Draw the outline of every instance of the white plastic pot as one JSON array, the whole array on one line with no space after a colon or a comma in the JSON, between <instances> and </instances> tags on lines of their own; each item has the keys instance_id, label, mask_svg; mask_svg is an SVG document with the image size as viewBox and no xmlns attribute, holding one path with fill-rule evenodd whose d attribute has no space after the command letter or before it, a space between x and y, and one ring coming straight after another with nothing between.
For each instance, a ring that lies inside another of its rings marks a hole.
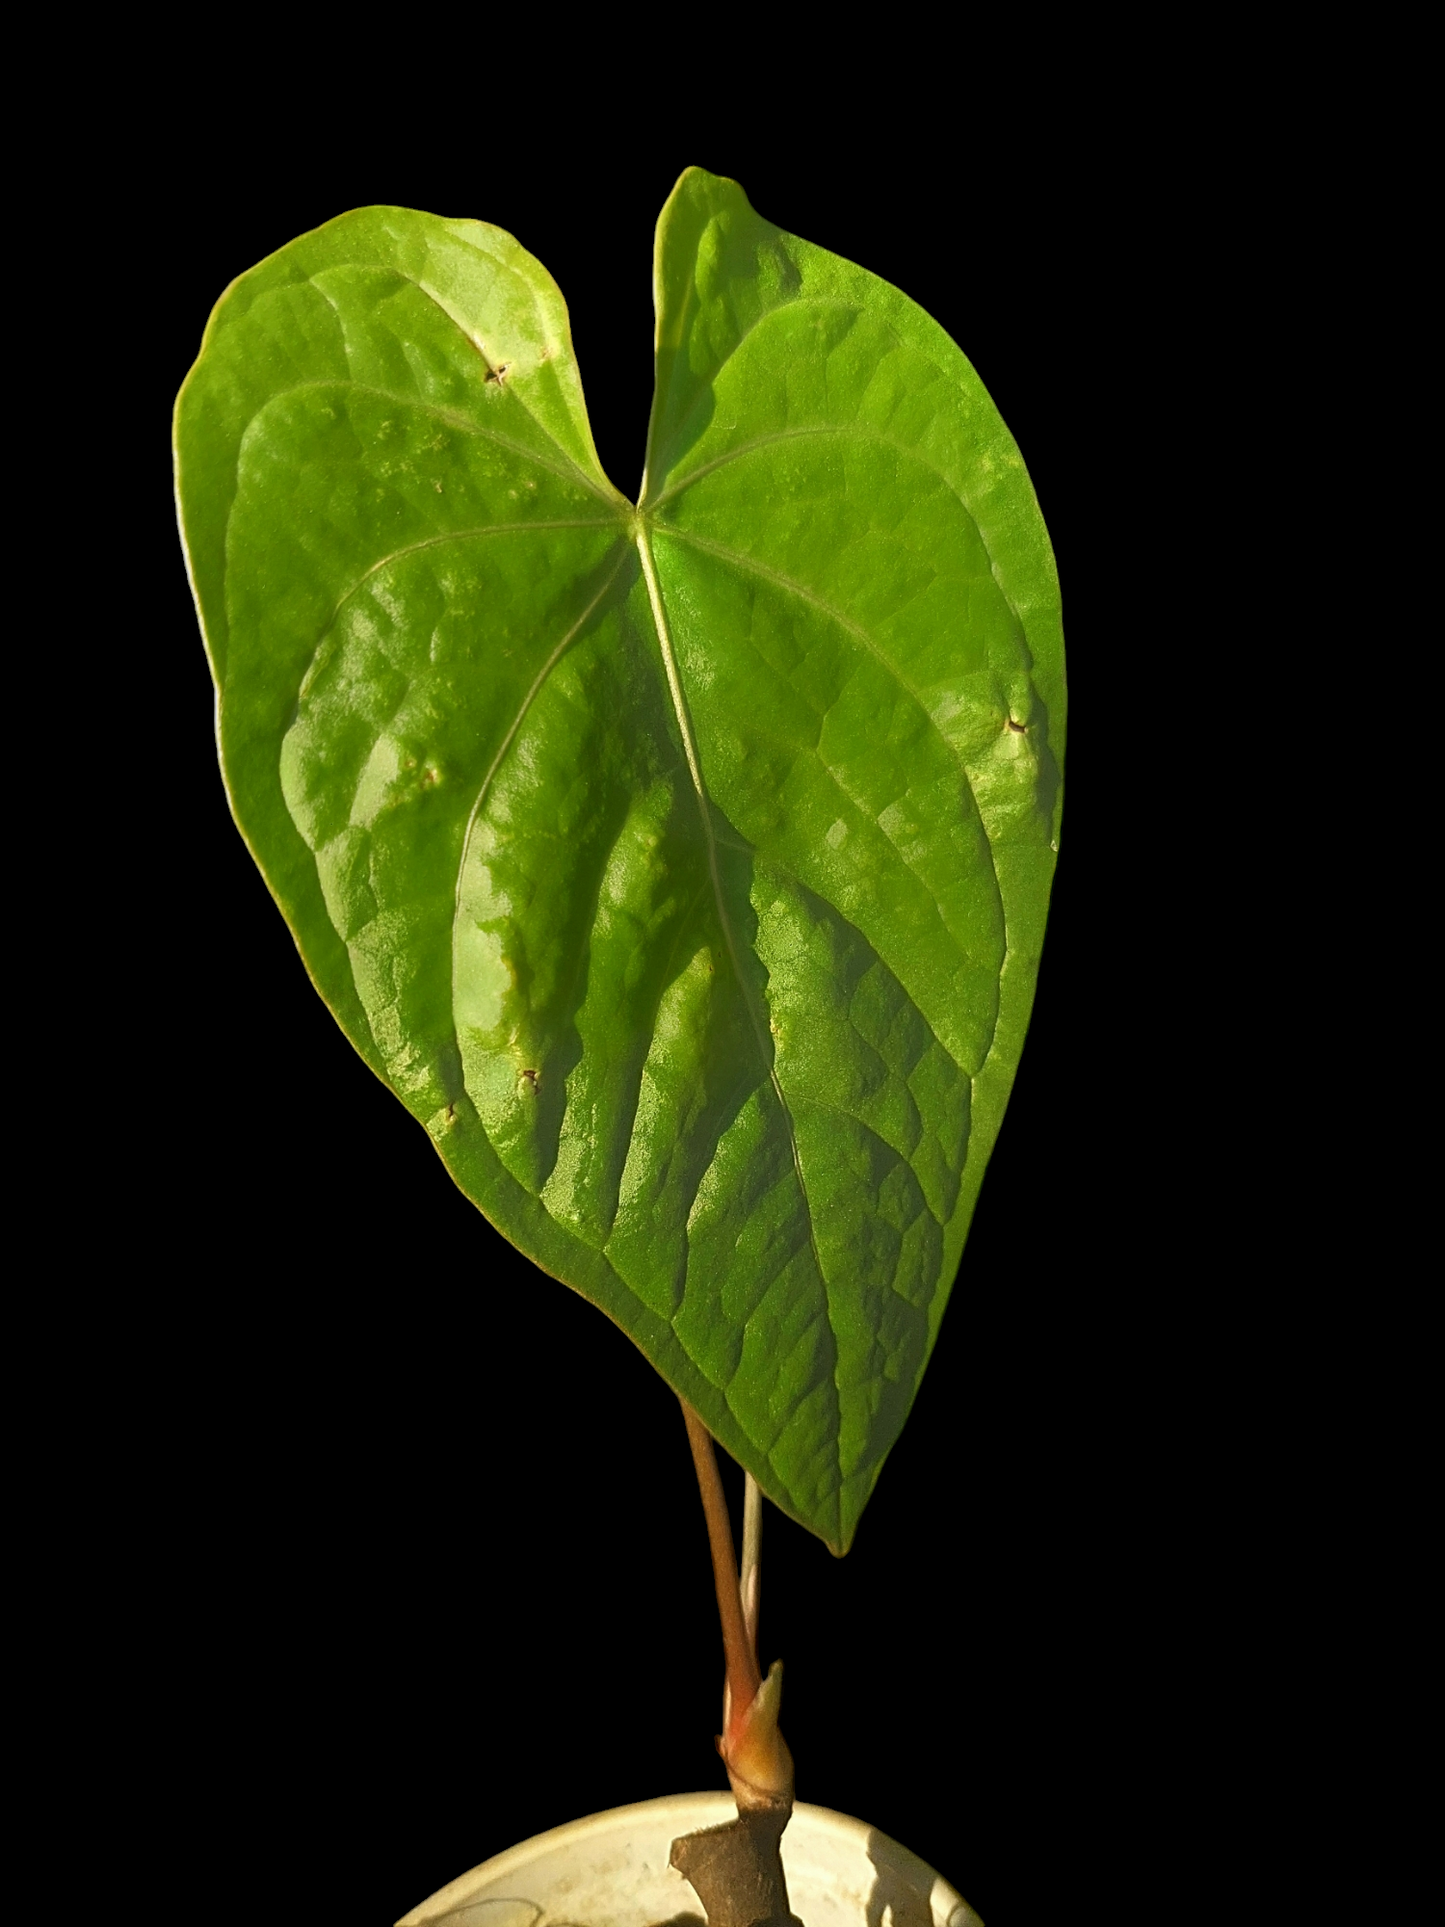
<instances>
[{"instance_id":1,"label":"white plastic pot","mask_svg":"<svg viewBox=\"0 0 1445 1927\"><path fill-rule=\"evenodd\" d=\"M718 1792L669 1796L593 1815L534 1837L464 1874L407 1914L397 1927L609 1927L701 1927L704 1912L692 1887L669 1864L670 1847L677 1836L733 1819L736 1809L729 1793ZM876 1829L825 1808L799 1803L782 1838L781 1851L792 1911L808 1927L982 1927L981 1921L952 1886L918 1858Z\"/></svg>"}]
</instances>

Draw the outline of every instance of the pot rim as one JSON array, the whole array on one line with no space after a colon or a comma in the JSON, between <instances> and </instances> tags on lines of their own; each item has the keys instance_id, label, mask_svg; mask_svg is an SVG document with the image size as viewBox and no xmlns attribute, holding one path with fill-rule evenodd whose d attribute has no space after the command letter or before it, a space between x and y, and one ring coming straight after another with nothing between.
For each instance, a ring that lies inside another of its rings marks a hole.
<instances>
[{"instance_id":1,"label":"pot rim","mask_svg":"<svg viewBox=\"0 0 1445 1927\"><path fill-rule=\"evenodd\" d=\"M397 1922L395 1927L424 1927L462 1905L479 1888L521 1870L556 1843L583 1841L590 1835L624 1830L628 1819L654 1818L675 1809L681 1833L728 1820L737 1812L731 1794L722 1790L664 1795L583 1816L528 1838L470 1869L425 1899ZM793 1820L806 1819L810 1832L831 1835L865 1852L882 1846L899 1870L908 1872L920 1893L928 1892L934 1927L981 1927L979 1919L955 1888L917 1855L871 1825L827 1807L797 1801Z\"/></svg>"}]
</instances>

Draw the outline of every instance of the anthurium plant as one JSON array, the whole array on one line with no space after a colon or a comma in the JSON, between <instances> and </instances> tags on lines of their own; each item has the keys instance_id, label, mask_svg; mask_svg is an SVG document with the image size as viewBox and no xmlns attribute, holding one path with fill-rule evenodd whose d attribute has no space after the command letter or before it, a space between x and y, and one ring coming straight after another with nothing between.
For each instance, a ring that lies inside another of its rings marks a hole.
<instances>
[{"instance_id":1,"label":"anthurium plant","mask_svg":"<svg viewBox=\"0 0 1445 1927\"><path fill-rule=\"evenodd\" d=\"M729 1677L722 1746L742 1814L786 1821L793 1771L776 1724L780 1676L758 1668L756 1616L760 1495L843 1554L910 1408L931 1351L1024 1043L1059 840L1066 693L1058 587L1045 527L1019 451L961 349L913 301L880 278L759 218L736 183L690 168L661 211L655 247L656 377L644 477L634 504L598 464L562 296L543 266L499 227L383 206L342 215L244 273L221 298L175 409L176 476L183 542L215 682L220 759L234 814L320 992L355 1047L428 1133L457 1185L523 1253L619 1323L682 1399L713 1545ZM716 1440L749 1477L741 1573L717 1480Z\"/></svg>"}]
</instances>

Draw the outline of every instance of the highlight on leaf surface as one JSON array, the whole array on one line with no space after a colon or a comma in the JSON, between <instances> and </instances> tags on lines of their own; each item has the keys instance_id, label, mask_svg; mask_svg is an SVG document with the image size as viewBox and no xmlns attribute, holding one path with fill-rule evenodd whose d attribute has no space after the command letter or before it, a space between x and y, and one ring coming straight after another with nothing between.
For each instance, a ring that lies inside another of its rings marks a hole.
<instances>
[{"instance_id":1,"label":"highlight on leaf surface","mask_svg":"<svg viewBox=\"0 0 1445 1927\"><path fill-rule=\"evenodd\" d=\"M216 684L222 768L236 818L323 996L359 1052L424 1126L459 1186L522 1252L611 1315L779 1507L843 1551L907 1414L931 1349L1024 1041L1058 842L1065 697L1058 588L1046 531L1019 451L959 347L914 302L878 277L759 218L735 183L689 169L662 210L656 237L657 369L643 490L634 508L600 469L560 293L543 267L498 227L392 208L363 208L298 239L237 279L217 306L175 409L177 484L183 540Z\"/></svg>"}]
</instances>

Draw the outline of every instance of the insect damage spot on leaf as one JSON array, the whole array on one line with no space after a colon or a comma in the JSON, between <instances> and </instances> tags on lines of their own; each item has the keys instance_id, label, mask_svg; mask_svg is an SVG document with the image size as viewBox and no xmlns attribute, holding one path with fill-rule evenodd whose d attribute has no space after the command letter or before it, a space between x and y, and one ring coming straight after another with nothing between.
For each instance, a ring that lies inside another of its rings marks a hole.
<instances>
[{"instance_id":1,"label":"insect damage spot on leaf","mask_svg":"<svg viewBox=\"0 0 1445 1927\"><path fill-rule=\"evenodd\" d=\"M490 367L485 377L485 382L503 386L511 365L507 363L500 363L494 367Z\"/></svg>"},{"instance_id":2,"label":"insect damage spot on leaf","mask_svg":"<svg viewBox=\"0 0 1445 1927\"><path fill-rule=\"evenodd\" d=\"M539 1073L537 1069L523 1068L520 1073L521 1082L531 1091L535 1092L539 1083Z\"/></svg>"},{"instance_id":3,"label":"insect damage spot on leaf","mask_svg":"<svg viewBox=\"0 0 1445 1927\"><path fill-rule=\"evenodd\" d=\"M1027 725L1009 717L1007 720L1007 726L1010 731L1017 733L1026 733Z\"/></svg>"}]
</instances>

